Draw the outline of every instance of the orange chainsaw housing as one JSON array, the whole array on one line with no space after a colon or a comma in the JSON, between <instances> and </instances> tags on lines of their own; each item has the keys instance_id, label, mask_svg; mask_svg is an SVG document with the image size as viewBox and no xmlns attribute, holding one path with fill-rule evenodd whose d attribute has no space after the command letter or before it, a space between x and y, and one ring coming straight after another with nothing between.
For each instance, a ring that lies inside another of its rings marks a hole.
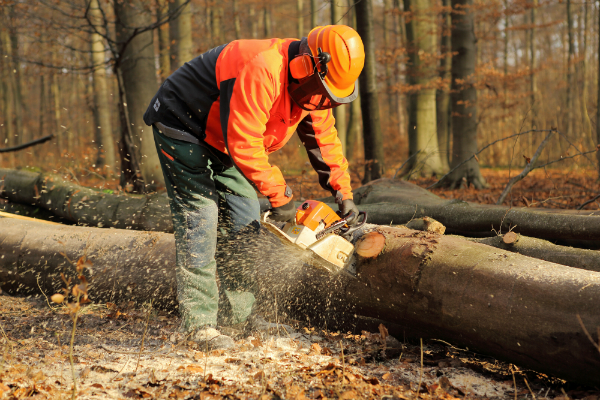
<instances>
[{"instance_id":1,"label":"orange chainsaw housing","mask_svg":"<svg viewBox=\"0 0 600 400\"><path fill-rule=\"evenodd\" d=\"M329 226L333 223L341 219L333 209L324 203L314 200L306 200L302 205L297 208L296 215L296 222L298 225L302 225L314 231L316 230L321 222L325 223L325 228Z\"/></svg>"}]
</instances>

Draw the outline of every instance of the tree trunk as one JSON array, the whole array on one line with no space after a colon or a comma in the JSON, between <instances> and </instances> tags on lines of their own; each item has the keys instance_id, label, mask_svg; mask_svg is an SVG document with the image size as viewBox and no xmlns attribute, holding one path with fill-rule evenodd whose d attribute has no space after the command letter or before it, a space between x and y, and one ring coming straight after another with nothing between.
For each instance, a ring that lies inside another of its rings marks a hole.
<instances>
[{"instance_id":1,"label":"tree trunk","mask_svg":"<svg viewBox=\"0 0 600 400\"><path fill-rule=\"evenodd\" d=\"M14 95L14 118L16 134L16 144L21 144L26 142L29 140L23 120L23 103L21 79L21 69L18 48L18 37L17 30L15 27L15 5L11 4L10 6L4 6L8 8L7 13L9 24L7 27L9 31L9 41L8 45L13 59L9 59L10 65L10 71L12 71L12 83Z\"/></svg>"},{"instance_id":2,"label":"tree trunk","mask_svg":"<svg viewBox=\"0 0 600 400\"><path fill-rule=\"evenodd\" d=\"M258 39L258 18L256 14L256 9L254 5L251 5L249 9L249 20L251 35L252 39Z\"/></svg>"},{"instance_id":3,"label":"tree trunk","mask_svg":"<svg viewBox=\"0 0 600 400\"><path fill-rule=\"evenodd\" d=\"M318 26L318 12L319 14L318 7L318 1L316 0L310 0L311 8L311 25L310 29L312 30L314 27Z\"/></svg>"},{"instance_id":4,"label":"tree trunk","mask_svg":"<svg viewBox=\"0 0 600 400\"><path fill-rule=\"evenodd\" d=\"M53 124L52 129L57 138L57 146L59 158L63 156L63 152L66 151L66 145L65 130L61 126L62 123L61 118L61 94L58 71L54 69L51 74L50 90L53 116ZM52 63L57 66L58 60L57 48L52 48Z\"/></svg>"},{"instance_id":5,"label":"tree trunk","mask_svg":"<svg viewBox=\"0 0 600 400\"><path fill-rule=\"evenodd\" d=\"M598 69L597 83L597 101L596 124L596 146L600 146L600 122L599 124L600 118L600 14L599 14L597 27L598 35L598 47L597 56L598 66L597 71ZM598 180L600 180L600 151L596 151L597 164L598 176Z\"/></svg>"},{"instance_id":6,"label":"tree trunk","mask_svg":"<svg viewBox=\"0 0 600 400\"><path fill-rule=\"evenodd\" d=\"M444 87L437 89L437 102L436 106L437 118L437 131L439 152L443 170L448 172L450 159L449 155L450 123L450 95L449 91L452 78L451 70L452 62L451 31L452 33L451 8L451 0L444 0L443 4L448 10L444 12L441 39L441 52L442 58L440 62L440 77L444 83Z\"/></svg>"},{"instance_id":7,"label":"tree trunk","mask_svg":"<svg viewBox=\"0 0 600 400\"><path fill-rule=\"evenodd\" d=\"M382 322L392 335L404 338L435 338L540 372L587 385L598 385L600 381L600 359L595 346L582 331L579 321L591 332L592 340L599 340L595 328L600 326L600 274L542 261L456 238L399 228L373 227L356 242L357 261L355 278L345 274L331 276L291 260L283 266L271 256L282 246L265 233L260 240L268 250L258 264L256 278L264 299L276 299L282 310L298 318L310 318L311 323L326 323L330 329L348 330L375 329ZM0 261L0 288L11 293L29 294L38 292L40 287L47 295L56 292L62 285L60 273L73 277L74 267L62 254L75 261L84 255L92 264L83 271L90 282L89 295L95 302L146 301L152 298L156 307L173 309L175 304L174 243L172 235L154 233L57 226L0 218L0 252L5 255ZM367 243L371 244L369 257L360 257Z\"/></svg>"},{"instance_id":8,"label":"tree trunk","mask_svg":"<svg viewBox=\"0 0 600 400\"><path fill-rule=\"evenodd\" d=\"M272 33L271 24L271 14L270 7L268 4L264 6L263 11L264 36L266 38L271 38L271 31Z\"/></svg>"},{"instance_id":9,"label":"tree trunk","mask_svg":"<svg viewBox=\"0 0 600 400\"><path fill-rule=\"evenodd\" d=\"M119 51L118 68L122 77L119 85L124 92L124 106L128 119L128 126L121 126L124 132L131 131L132 146L129 150L134 153L139 161L140 172L144 185L144 190L153 190L159 185L164 185L164 180L154 143L152 129L146 126L143 120L143 115L149 103L156 91L156 73L154 61L154 51L152 31L138 33L139 28L148 27L153 23L150 13L144 11L144 4L138 0L125 2L115 2L116 28Z\"/></svg>"},{"instance_id":10,"label":"tree trunk","mask_svg":"<svg viewBox=\"0 0 600 400\"><path fill-rule=\"evenodd\" d=\"M92 61L93 69L92 73L93 81L94 107L95 119L98 125L95 126L98 151L97 165L101 168L109 175L114 175L117 166L116 161L115 142L112 126L109 97L106 79L105 51L104 40L101 35L102 30L102 16L98 4L98 0L91 0L89 7L90 20L93 24L98 33L92 33L90 38L91 44Z\"/></svg>"},{"instance_id":11,"label":"tree trunk","mask_svg":"<svg viewBox=\"0 0 600 400\"><path fill-rule=\"evenodd\" d=\"M241 25L239 15L239 0L233 0L233 17L235 36L236 40L238 40L242 37L241 30Z\"/></svg>"},{"instance_id":12,"label":"tree trunk","mask_svg":"<svg viewBox=\"0 0 600 400\"><path fill-rule=\"evenodd\" d=\"M162 82L171 74L170 47L169 27L170 23L161 25L158 29L159 53L159 64L160 68L159 73ZM156 7L157 21L161 21L167 18L169 5L168 4L168 0L156 0Z\"/></svg>"},{"instance_id":13,"label":"tree trunk","mask_svg":"<svg viewBox=\"0 0 600 400\"><path fill-rule=\"evenodd\" d=\"M567 76L566 79L567 83L566 94L566 120L567 125L566 132L568 140L573 140L573 114L574 110L573 97L573 87L574 47L574 32L571 0L566 0L567 18L568 42Z\"/></svg>"},{"instance_id":14,"label":"tree trunk","mask_svg":"<svg viewBox=\"0 0 600 400\"><path fill-rule=\"evenodd\" d=\"M342 144L342 150L345 157L347 154L347 115L348 105L342 105L333 109L335 121L335 126L337 130L339 138ZM342 6L342 0L331 0L331 24L335 25L338 24L345 24L343 20L344 12L345 7ZM306 36L306 34L298 37Z\"/></svg>"},{"instance_id":15,"label":"tree trunk","mask_svg":"<svg viewBox=\"0 0 600 400\"><path fill-rule=\"evenodd\" d=\"M376 76L375 38L373 27L373 21L372 0L363 0L356 5L357 30L363 41L365 49L365 62L364 69L359 78L359 84L361 99L361 109L363 120L363 127L365 162L365 173L363 179L363 183L383 177L384 169L383 136L380 124L380 120Z\"/></svg>"},{"instance_id":16,"label":"tree trunk","mask_svg":"<svg viewBox=\"0 0 600 400\"><path fill-rule=\"evenodd\" d=\"M131 195L115 194L111 191L101 191L83 187L67 181L56 175L48 175L25 171L19 171L0 169L0 179L2 190L0 197L8 199L13 203L38 206L53 212L55 216L83 225L113 228L172 232L172 225L168 202L166 195L155 193L151 195Z\"/></svg>"},{"instance_id":17,"label":"tree trunk","mask_svg":"<svg viewBox=\"0 0 600 400\"><path fill-rule=\"evenodd\" d=\"M518 239L514 242L506 243L503 239L508 235L483 238L471 238L463 237L463 239L483 244L516 253L526 256L551 262L575 268L584 269L589 271L600 272L600 252L596 250L590 250L556 245L548 241L515 234Z\"/></svg>"},{"instance_id":18,"label":"tree trunk","mask_svg":"<svg viewBox=\"0 0 600 400\"><path fill-rule=\"evenodd\" d=\"M462 9L466 11L452 13L452 50L455 55L452 59L452 82L451 86L452 94L452 131L453 139L451 165L452 169L477 152L477 91L474 85L474 80L476 56L476 39L474 33L474 20L472 8L473 0L452 0L453 9ZM468 185L472 184L477 190L488 186L481 174L477 160L473 159L455 170L446 179L445 185L454 189L464 184Z\"/></svg>"},{"instance_id":19,"label":"tree trunk","mask_svg":"<svg viewBox=\"0 0 600 400\"><path fill-rule=\"evenodd\" d=\"M413 157L408 168L411 172L422 176L441 175L443 171L438 144L437 129L436 90L433 86L433 82L437 75L437 66L432 55L437 54L437 22L432 11L434 6L431 0L408 0L404 3L409 3L413 17L409 23L410 37L410 50L412 54L410 58L410 81L418 86L416 93L410 95L409 126L409 139L410 155Z\"/></svg>"},{"instance_id":20,"label":"tree trunk","mask_svg":"<svg viewBox=\"0 0 600 400\"><path fill-rule=\"evenodd\" d=\"M529 44L530 64L531 73L530 82L530 104L532 115L531 129L542 129L538 125L538 113L537 94L536 71L535 35L536 31L535 25L536 23L536 16L538 4L538 0L532 0L532 7L530 11L530 20L531 24Z\"/></svg>"},{"instance_id":21,"label":"tree trunk","mask_svg":"<svg viewBox=\"0 0 600 400\"><path fill-rule=\"evenodd\" d=\"M169 10L170 14L179 13L177 17L169 22L169 31L171 62L170 67L173 72L186 62L193 58L192 49L192 37L191 14L191 3L184 4L186 0L174 0L169 2Z\"/></svg>"},{"instance_id":22,"label":"tree trunk","mask_svg":"<svg viewBox=\"0 0 600 400\"><path fill-rule=\"evenodd\" d=\"M585 138L582 139L588 142L593 149L594 143L592 131L592 126L587 107L588 95L588 78L587 80L588 70L587 50L588 44L588 36L586 32L591 31L590 26L590 20L588 8L588 3L585 1L583 5L584 9L584 26L579 28L583 31L583 45L581 49L582 65L581 75L582 85L581 104L581 108Z\"/></svg>"},{"instance_id":23,"label":"tree trunk","mask_svg":"<svg viewBox=\"0 0 600 400\"><path fill-rule=\"evenodd\" d=\"M116 302L133 301L141 303L152 300L154 306L169 309L176 309L175 252L173 235L159 232L140 232L134 231L52 225L6 218L0 218L1 253L6 256L0 260L0 289L21 295L40 291L34 289L39 285L48 296L59 291L64 285L59 275L63 273L68 277L76 278L75 267L69 260L76 262L81 256L85 256L93 264L83 272L89 279L90 284L89 291L91 300L98 302ZM28 248L24 253L22 245Z\"/></svg>"},{"instance_id":24,"label":"tree trunk","mask_svg":"<svg viewBox=\"0 0 600 400\"><path fill-rule=\"evenodd\" d=\"M349 111L346 141L346 157L350 163L355 160L359 145L360 135L362 131L361 102L360 94L349 106ZM349 18L351 25L354 29L357 29L356 18L356 10L354 6L354 0L348 0L348 5L350 8L350 14Z\"/></svg>"},{"instance_id":25,"label":"tree trunk","mask_svg":"<svg viewBox=\"0 0 600 400\"><path fill-rule=\"evenodd\" d=\"M14 107L15 99L13 86L14 82L11 72L12 50L10 43L10 38L7 29L0 29L0 45L2 49L2 71L1 71L3 91L3 98L4 108L3 106L4 127L0 127L3 132L3 145L9 147L16 145L15 135L16 135L14 120ZM13 153L7 155L9 165L14 168L15 162L15 158ZM7 10L4 10L1 21L6 21L8 17Z\"/></svg>"},{"instance_id":26,"label":"tree trunk","mask_svg":"<svg viewBox=\"0 0 600 400\"><path fill-rule=\"evenodd\" d=\"M304 15L303 6L304 0L297 0L297 19L298 17L297 24L297 38L301 38L305 36L306 34L305 30L304 29Z\"/></svg>"}]
</instances>

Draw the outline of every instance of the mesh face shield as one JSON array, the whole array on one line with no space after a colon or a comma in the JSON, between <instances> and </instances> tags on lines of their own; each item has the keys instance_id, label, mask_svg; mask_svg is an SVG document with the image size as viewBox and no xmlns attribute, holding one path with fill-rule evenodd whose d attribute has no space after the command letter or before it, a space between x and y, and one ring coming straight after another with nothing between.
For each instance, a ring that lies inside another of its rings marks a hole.
<instances>
[{"instance_id":1,"label":"mesh face shield","mask_svg":"<svg viewBox=\"0 0 600 400\"><path fill-rule=\"evenodd\" d=\"M353 93L347 97L341 98L334 95L330 90L324 80L321 72L316 71L315 73L297 82L291 82L288 87L288 91L293 101L303 110L310 111L329 109L354 101L358 96L358 82L355 83L355 87Z\"/></svg>"},{"instance_id":2,"label":"mesh face shield","mask_svg":"<svg viewBox=\"0 0 600 400\"><path fill-rule=\"evenodd\" d=\"M304 66L295 70L308 69L300 76L295 76L290 82L288 86L288 91L293 101L301 108L306 111L314 111L334 108L340 105L350 103L358 97L358 81L355 82L354 91L349 96L341 98L334 95L331 91L324 79L328 72L327 63L331 58L330 54L322 52L319 48L319 55L314 57L307 43L307 38L302 38L300 46L300 53L296 58L308 55L310 66Z\"/></svg>"}]
</instances>

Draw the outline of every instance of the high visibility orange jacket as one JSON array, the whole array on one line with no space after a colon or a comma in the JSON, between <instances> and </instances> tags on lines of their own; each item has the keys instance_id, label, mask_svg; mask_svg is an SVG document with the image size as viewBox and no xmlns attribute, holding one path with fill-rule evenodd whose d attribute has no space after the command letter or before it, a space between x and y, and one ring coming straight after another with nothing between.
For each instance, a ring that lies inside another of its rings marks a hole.
<instances>
[{"instance_id":1,"label":"high visibility orange jacket","mask_svg":"<svg viewBox=\"0 0 600 400\"><path fill-rule=\"evenodd\" d=\"M210 50L184 65L167 78L151 102L144 116L144 121L149 125L160 122L167 126L191 133L218 151L229 155L233 163L256 188L259 192L268 197L274 207L283 205L290 201L292 196L278 167L269 164L268 155L284 146L296 130L307 151L310 162L318 174L321 186L332 193L339 200L352 199L347 160L343 156L341 143L337 135L331 110L307 112L294 104L287 91L289 75L288 70L289 59L298 53L300 42L294 39L270 39L266 40L239 40Z\"/></svg>"}]
</instances>

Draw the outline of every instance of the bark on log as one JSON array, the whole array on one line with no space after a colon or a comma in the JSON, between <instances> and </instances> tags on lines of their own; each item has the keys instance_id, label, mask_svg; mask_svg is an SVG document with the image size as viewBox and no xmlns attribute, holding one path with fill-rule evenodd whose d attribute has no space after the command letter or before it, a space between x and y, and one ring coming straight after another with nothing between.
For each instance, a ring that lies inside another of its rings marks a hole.
<instances>
[{"instance_id":1,"label":"bark on log","mask_svg":"<svg viewBox=\"0 0 600 400\"><path fill-rule=\"evenodd\" d=\"M382 321L391 333L400 337L437 338L526 367L580 383L600 385L600 354L583 332L577 318L578 314L597 342L596 327L600 327L600 274L550 263L451 237L399 228L376 227L376 235L386 238L380 254L371 258L358 258L357 279L346 275L331 277L306 268L292 271L273 264L273 258L259 264L261 284L288 309L316 321L326 321L328 327L335 329L375 329ZM59 252L64 251L73 260L86 253L93 264L92 286L89 291L97 302L122 299L144 301L151 298L162 307L170 307L175 302L173 238L170 234L74 227L59 227L2 218L0 224L0 283L2 290L35 291L38 283L48 294L60 287L59 271L74 270ZM274 247L266 246L269 253L278 253Z\"/></svg>"},{"instance_id":2,"label":"bark on log","mask_svg":"<svg viewBox=\"0 0 600 400\"><path fill-rule=\"evenodd\" d=\"M173 235L160 232L142 232L127 230L92 228L45 224L36 222L5 218L0 218L0 289L15 294L25 295L39 292L40 286L48 297L57 292L64 286L59 274L63 273L68 277L76 278L75 267L72 262L84 255L92 262L92 267L83 271L90 281L89 293L91 301L110 302L134 301L141 303L152 300L158 308L176 308L174 266L175 252Z\"/></svg>"},{"instance_id":3,"label":"bark on log","mask_svg":"<svg viewBox=\"0 0 600 400\"><path fill-rule=\"evenodd\" d=\"M422 188L404 181L388 179L380 179L354 190L355 201L361 211L369 212L369 222L382 225L402 225L415 218L430 217L446 226L447 232L467 236L483 237L496 235L492 228L500 232L506 232L512 228L517 233L531 237L564 242L569 238L579 247L600 248L600 211L546 209L521 207L517 208L469 203L458 200L445 200ZM82 225L173 232L168 200L165 194L139 195L112 194L80 186L56 176L18 170L0 169L0 197L15 203L34 205L50 210L58 216ZM270 206L267 199L261 199L261 206L264 210ZM333 203L333 197L320 200ZM336 210L338 205L331 205Z\"/></svg>"}]
</instances>

